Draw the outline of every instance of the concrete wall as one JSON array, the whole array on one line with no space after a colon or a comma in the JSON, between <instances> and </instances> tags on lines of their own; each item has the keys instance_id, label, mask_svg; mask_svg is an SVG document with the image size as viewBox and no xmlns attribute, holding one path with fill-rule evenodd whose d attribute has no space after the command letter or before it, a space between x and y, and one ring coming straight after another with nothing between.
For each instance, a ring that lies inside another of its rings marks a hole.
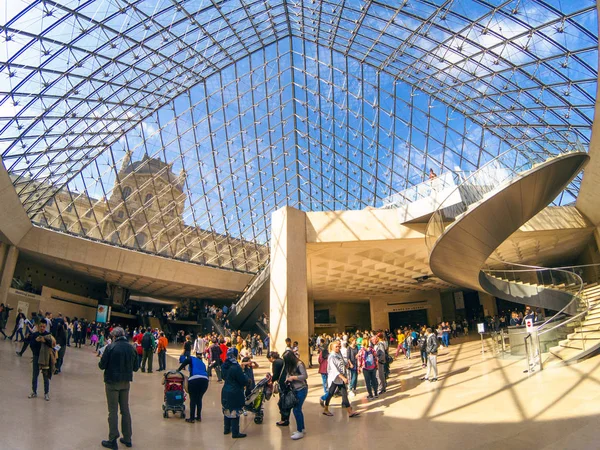
<instances>
[{"instance_id":1,"label":"concrete wall","mask_svg":"<svg viewBox=\"0 0 600 450\"><path fill-rule=\"evenodd\" d=\"M328 309L330 317L335 316L336 322L334 326L330 325L324 328L316 326L314 330L318 332L337 333L345 331L346 327L355 327L361 330L369 329L371 327L370 306L369 302L348 302L341 301L337 302L319 302L315 303L314 310L323 310Z\"/></svg>"},{"instance_id":2,"label":"concrete wall","mask_svg":"<svg viewBox=\"0 0 600 450\"><path fill-rule=\"evenodd\" d=\"M6 329L11 332L15 324L19 303L27 305L27 316L30 317L31 312L51 312L56 317L60 312L65 317L82 317L88 320L95 320L96 313L97 301L93 299L79 296L66 292L54 289L43 287L41 296L11 288L8 293L7 300L8 306L15 309L10 314L8 323Z\"/></svg>"},{"instance_id":3,"label":"concrete wall","mask_svg":"<svg viewBox=\"0 0 600 450\"><path fill-rule=\"evenodd\" d=\"M106 284L103 282L91 282L86 280L74 273L68 273L64 271L59 271L45 265L20 257L14 272L14 277L18 277L23 283L31 278L32 285L36 291L40 291L42 286L54 288L64 292L69 292L84 297L90 297L98 299L102 299L106 294Z\"/></svg>"},{"instance_id":4,"label":"concrete wall","mask_svg":"<svg viewBox=\"0 0 600 450\"><path fill-rule=\"evenodd\" d=\"M389 328L389 308L391 303L405 303L419 301L427 301L428 306L427 311L428 321L429 325L437 324L443 317L442 305L439 291L428 291L424 292L417 292L406 294L400 294L396 296L391 296L376 298L372 298L370 301L371 325L372 329L376 330Z\"/></svg>"}]
</instances>

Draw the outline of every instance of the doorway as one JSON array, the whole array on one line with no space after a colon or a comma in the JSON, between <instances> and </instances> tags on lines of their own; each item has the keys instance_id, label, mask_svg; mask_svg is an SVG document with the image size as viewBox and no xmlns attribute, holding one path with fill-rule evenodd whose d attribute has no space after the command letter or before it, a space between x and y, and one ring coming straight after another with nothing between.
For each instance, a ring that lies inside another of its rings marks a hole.
<instances>
[{"instance_id":1,"label":"doorway","mask_svg":"<svg viewBox=\"0 0 600 450\"><path fill-rule=\"evenodd\" d=\"M415 327L418 325L423 325L428 323L427 314L427 309L421 309L417 310L398 312L389 312L389 318L390 330L395 330L399 328L403 328L407 326Z\"/></svg>"}]
</instances>

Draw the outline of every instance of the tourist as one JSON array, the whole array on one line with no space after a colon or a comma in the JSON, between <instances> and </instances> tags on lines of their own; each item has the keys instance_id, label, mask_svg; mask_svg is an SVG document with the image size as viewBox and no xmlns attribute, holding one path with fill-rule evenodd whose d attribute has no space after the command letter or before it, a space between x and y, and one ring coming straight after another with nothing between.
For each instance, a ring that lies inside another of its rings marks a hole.
<instances>
[{"instance_id":1,"label":"tourist","mask_svg":"<svg viewBox=\"0 0 600 450\"><path fill-rule=\"evenodd\" d=\"M427 328L426 336L427 368L426 375L420 379L423 380L428 380L431 382L436 382L438 377L437 362L437 356L439 345L439 341L436 337L436 335L432 332L431 328ZM430 376L433 374L433 377Z\"/></svg>"},{"instance_id":2,"label":"tourist","mask_svg":"<svg viewBox=\"0 0 600 450\"><path fill-rule=\"evenodd\" d=\"M418 341L419 345L422 367L425 368L427 364L427 352L426 350L427 338L425 333L421 333Z\"/></svg>"},{"instance_id":3,"label":"tourist","mask_svg":"<svg viewBox=\"0 0 600 450\"><path fill-rule=\"evenodd\" d=\"M286 352L283 357L285 368L287 374L286 379L286 383L289 383L295 395L297 402L292 411L296 420L297 430L291 437L294 441L303 438L305 429L304 418L302 407L308 393L308 385L306 381L308 377L304 363L296 357L294 353L290 352Z\"/></svg>"},{"instance_id":4,"label":"tourist","mask_svg":"<svg viewBox=\"0 0 600 450\"><path fill-rule=\"evenodd\" d=\"M221 357L222 355L221 345L217 344L216 338L211 342L211 346L209 348L209 357L208 376L212 378L212 370L214 369L217 375L217 379L219 383L222 382L222 363L224 362ZM238 353L236 348L236 358ZM229 353L227 351L226 355Z\"/></svg>"},{"instance_id":5,"label":"tourist","mask_svg":"<svg viewBox=\"0 0 600 450\"><path fill-rule=\"evenodd\" d=\"M183 355L186 357L192 356L191 355L193 344L191 340L191 336L186 334L185 338L183 350Z\"/></svg>"},{"instance_id":6,"label":"tourist","mask_svg":"<svg viewBox=\"0 0 600 450\"><path fill-rule=\"evenodd\" d=\"M356 339L353 337L349 337L349 345L347 351L347 359L349 363L348 367L350 376L349 391L349 395L353 398L356 394L358 374L357 358L358 350L356 344Z\"/></svg>"},{"instance_id":7,"label":"tourist","mask_svg":"<svg viewBox=\"0 0 600 450\"><path fill-rule=\"evenodd\" d=\"M164 332L161 332L159 336L157 347L158 362L159 366L158 371L162 371L166 370L166 358L168 342L167 338L165 336Z\"/></svg>"},{"instance_id":8,"label":"tourist","mask_svg":"<svg viewBox=\"0 0 600 450\"><path fill-rule=\"evenodd\" d=\"M282 408L282 401L281 401L283 394L289 389L285 382L287 375L284 361L277 352L273 351L268 354L268 358L272 365L273 382L277 384L277 390L279 391L280 397L278 403L281 419L275 424L278 426L289 426L289 419L291 411Z\"/></svg>"},{"instance_id":9,"label":"tourist","mask_svg":"<svg viewBox=\"0 0 600 450\"><path fill-rule=\"evenodd\" d=\"M153 335L150 327L148 327L141 340L142 354L141 371L146 373L146 361L148 366L148 373L152 373L153 361L153 354L156 348L156 342Z\"/></svg>"},{"instance_id":10,"label":"tourist","mask_svg":"<svg viewBox=\"0 0 600 450\"><path fill-rule=\"evenodd\" d=\"M24 342L24 329L26 317L22 312L19 308L14 328L12 333L9 337L10 341L16 335L15 341L19 341L19 334L21 337L20 342Z\"/></svg>"},{"instance_id":11,"label":"tourist","mask_svg":"<svg viewBox=\"0 0 600 450\"><path fill-rule=\"evenodd\" d=\"M209 382L206 367L202 359L194 356L188 356L179 367L177 370L180 371L189 366L188 390L190 402L190 415L186 422L193 423L196 421L200 422L202 413L202 399L208 388Z\"/></svg>"},{"instance_id":12,"label":"tourist","mask_svg":"<svg viewBox=\"0 0 600 450\"><path fill-rule=\"evenodd\" d=\"M321 349L318 356L319 368L318 373L321 375L324 393L320 398L320 403L322 407L324 407L324 403L327 397L328 393L328 361L329 353L328 349L324 345Z\"/></svg>"},{"instance_id":13,"label":"tourist","mask_svg":"<svg viewBox=\"0 0 600 450\"><path fill-rule=\"evenodd\" d=\"M328 359L328 388L329 388L324 407L323 415L330 416L334 416L329 410L329 405L332 397L339 391L342 396L342 406L346 408L350 418L356 417L360 414L353 410L348 399L347 384L348 386L348 379L346 375L347 371L343 358L340 352L341 344L338 340L330 344L330 353Z\"/></svg>"},{"instance_id":14,"label":"tourist","mask_svg":"<svg viewBox=\"0 0 600 450\"><path fill-rule=\"evenodd\" d=\"M222 389L221 396L222 409L224 417L224 435L232 434L232 438L243 438L247 435L240 433L240 417L243 412L243 408L245 403L244 390L248 382L247 378L244 374L237 360L238 352L237 348L230 348L227 352L227 357L223 365L222 370L224 381L224 385Z\"/></svg>"},{"instance_id":15,"label":"tourist","mask_svg":"<svg viewBox=\"0 0 600 450\"><path fill-rule=\"evenodd\" d=\"M17 351L16 354L21 358L23 354L30 345L31 341L31 337L33 333L37 332L37 326L36 322L37 320L37 316L35 312L31 312L31 320L26 321L25 326L25 337L23 345L21 351Z\"/></svg>"},{"instance_id":16,"label":"tourist","mask_svg":"<svg viewBox=\"0 0 600 450\"><path fill-rule=\"evenodd\" d=\"M59 346L56 364L56 367L54 373L56 375L61 373L67 346L67 330L66 325L64 321L59 321L56 325L56 331L55 335L56 343Z\"/></svg>"},{"instance_id":17,"label":"tourist","mask_svg":"<svg viewBox=\"0 0 600 450\"><path fill-rule=\"evenodd\" d=\"M4 339L7 339L7 336L4 331L7 322L8 314L7 310L4 304L0 304L0 332L4 337Z\"/></svg>"},{"instance_id":18,"label":"tourist","mask_svg":"<svg viewBox=\"0 0 600 450\"><path fill-rule=\"evenodd\" d=\"M377 356L378 363L377 366L378 393L380 395L386 392L387 386L387 382L385 374L386 355L385 346L381 338L381 332L374 337L372 339Z\"/></svg>"},{"instance_id":19,"label":"tourist","mask_svg":"<svg viewBox=\"0 0 600 450\"><path fill-rule=\"evenodd\" d=\"M30 341L31 349L33 354L32 367L32 391L28 398L33 398L37 397L37 390L39 373L42 372L44 387L44 399L48 402L50 399L49 395L50 381L55 363L54 358L55 358L53 349L56 345L56 341L47 328L46 322L42 320L38 325L38 331L32 334Z\"/></svg>"},{"instance_id":20,"label":"tourist","mask_svg":"<svg viewBox=\"0 0 600 450\"><path fill-rule=\"evenodd\" d=\"M197 336L196 340L194 341L193 350L197 358L202 359L204 354L206 350L206 343L204 339L200 333L198 333Z\"/></svg>"},{"instance_id":21,"label":"tourist","mask_svg":"<svg viewBox=\"0 0 600 450\"><path fill-rule=\"evenodd\" d=\"M127 447L132 447L132 431L131 416L129 406L129 396L130 384L133 380L133 373L139 369L139 362L135 350L128 344L124 329L116 326L112 332L114 341L104 352L99 362L99 368L104 371L105 394L107 399L109 431L108 440L103 440L101 444L104 448L118 449L117 438L119 438L118 415L119 409L121 414L121 432L123 436L119 441Z\"/></svg>"},{"instance_id":22,"label":"tourist","mask_svg":"<svg viewBox=\"0 0 600 450\"><path fill-rule=\"evenodd\" d=\"M378 398L377 373L377 356L373 342L369 342L368 346L363 346L357 355L357 361L358 371L363 373L363 374L368 395L367 399L371 400L374 398ZM368 342L366 339L362 342Z\"/></svg>"}]
</instances>

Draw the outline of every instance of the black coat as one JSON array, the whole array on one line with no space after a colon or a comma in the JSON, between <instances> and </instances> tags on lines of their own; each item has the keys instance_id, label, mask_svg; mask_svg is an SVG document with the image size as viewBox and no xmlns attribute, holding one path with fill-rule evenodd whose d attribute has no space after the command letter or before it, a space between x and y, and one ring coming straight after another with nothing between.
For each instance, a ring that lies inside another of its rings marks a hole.
<instances>
[{"instance_id":1,"label":"black coat","mask_svg":"<svg viewBox=\"0 0 600 450\"><path fill-rule=\"evenodd\" d=\"M133 381L133 371L137 372L139 368L139 360L136 352L132 345L130 345L125 337L121 337L116 339L111 345L106 348L99 363L99 368L104 370L104 383L110 383L128 381Z\"/></svg>"},{"instance_id":2,"label":"black coat","mask_svg":"<svg viewBox=\"0 0 600 450\"><path fill-rule=\"evenodd\" d=\"M221 368L224 385L221 394L221 401L223 409L232 410L238 410L242 409L245 403L245 399L244 392L245 388L248 383L248 378L243 372L240 365L236 363L232 363L228 358L223 364Z\"/></svg>"}]
</instances>

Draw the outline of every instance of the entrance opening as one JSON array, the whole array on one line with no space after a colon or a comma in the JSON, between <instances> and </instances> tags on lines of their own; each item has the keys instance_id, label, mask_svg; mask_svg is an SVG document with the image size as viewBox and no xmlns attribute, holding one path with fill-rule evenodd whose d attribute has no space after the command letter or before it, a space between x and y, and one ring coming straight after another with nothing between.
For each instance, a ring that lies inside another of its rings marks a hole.
<instances>
[{"instance_id":1,"label":"entrance opening","mask_svg":"<svg viewBox=\"0 0 600 450\"><path fill-rule=\"evenodd\" d=\"M414 327L418 325L422 325L427 324L427 309L416 310L399 312L390 312L389 315L390 330L395 330L406 326L410 326Z\"/></svg>"}]
</instances>

